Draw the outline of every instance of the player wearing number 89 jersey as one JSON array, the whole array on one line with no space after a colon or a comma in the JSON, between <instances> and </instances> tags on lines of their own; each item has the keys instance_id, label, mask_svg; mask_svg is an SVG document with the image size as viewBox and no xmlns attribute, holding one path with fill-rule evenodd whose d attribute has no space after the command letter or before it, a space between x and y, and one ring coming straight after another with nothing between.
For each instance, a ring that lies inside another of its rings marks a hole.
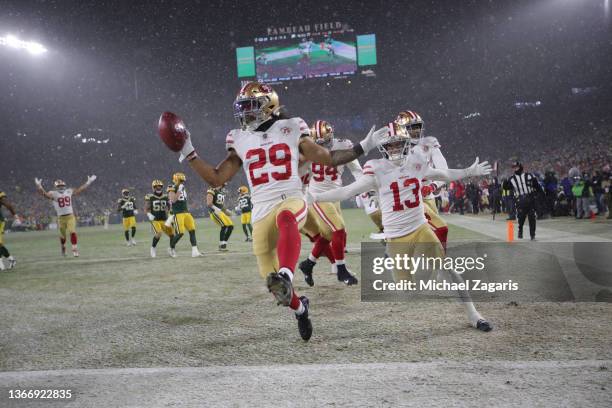
<instances>
[{"instance_id":1,"label":"player wearing number 89 jersey","mask_svg":"<svg viewBox=\"0 0 612 408\"><path fill-rule=\"evenodd\" d=\"M226 138L227 156L219 165L213 166L199 158L192 144L190 135L183 123L174 114L164 113L160 120L160 136L169 148L180 152L179 161L187 159L191 167L207 182L214 187L220 186L231 179L243 165L248 180L253 206L253 249L256 256L260 274L266 278L267 287L280 304L290 307L295 312L301 337L306 341L311 337L312 327L308 314L308 298L297 296L292 285L293 274L300 252L300 228L306 216L306 204L298 171L300 152L305 160L326 165L337 166L351 161L374 148L382 134L371 129L365 139L352 149L330 152L315 143L309 136L309 128L301 118L287 118L281 114L278 95L269 85L250 81L241 88L234 103L234 115L241 127L230 131Z\"/></svg>"},{"instance_id":2,"label":"player wearing number 89 jersey","mask_svg":"<svg viewBox=\"0 0 612 408\"><path fill-rule=\"evenodd\" d=\"M43 188L41 179L35 177L35 183L39 192L46 198L52 201L58 217L58 229L60 234L61 252L63 256L67 255L65 246L67 235L69 233L71 241L73 256L78 258L79 254L77 245L76 222L73 210L73 196L77 196L91 185L97 176L93 175L87 177L87 181L82 185L75 189L67 188L65 182L59 179L54 182L55 190L47 191Z\"/></svg>"},{"instance_id":3,"label":"player wearing number 89 jersey","mask_svg":"<svg viewBox=\"0 0 612 408\"><path fill-rule=\"evenodd\" d=\"M463 170L447 169L435 169L429 166L426 154L420 148L411 148L408 135L397 123L393 122L388 125L388 135L378 147L384 158L368 161L363 167L363 176L351 185L318 194L312 194L314 201L336 201L350 198L358 194L377 189L388 253L392 259L407 257L441 258L445 254L438 238L427 224L420 187L422 179L450 181L473 176L480 176L490 174L491 168L486 162L478 163L478 158L471 167ZM491 327L476 310L469 297L468 291L460 291L460 295L466 308L470 324L483 331L489 331ZM396 281L413 280L412 271L404 269L396 270L392 272ZM449 271L451 279L454 283L460 283L464 280L454 271Z\"/></svg>"}]
</instances>

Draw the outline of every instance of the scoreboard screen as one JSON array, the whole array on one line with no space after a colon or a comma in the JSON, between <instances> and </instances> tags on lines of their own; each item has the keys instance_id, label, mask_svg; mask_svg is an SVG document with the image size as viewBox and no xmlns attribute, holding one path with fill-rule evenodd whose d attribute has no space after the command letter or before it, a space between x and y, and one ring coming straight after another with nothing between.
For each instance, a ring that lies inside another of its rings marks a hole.
<instances>
[{"instance_id":1,"label":"scoreboard screen","mask_svg":"<svg viewBox=\"0 0 612 408\"><path fill-rule=\"evenodd\" d=\"M371 66L376 65L376 40L374 34L356 35L352 29L339 30L313 33L296 33L256 38L254 46L240 47L236 49L238 77L242 79L255 78L261 82L277 82L315 78L344 77L356 74L361 67L369 66L366 72L371 73Z\"/></svg>"}]
</instances>

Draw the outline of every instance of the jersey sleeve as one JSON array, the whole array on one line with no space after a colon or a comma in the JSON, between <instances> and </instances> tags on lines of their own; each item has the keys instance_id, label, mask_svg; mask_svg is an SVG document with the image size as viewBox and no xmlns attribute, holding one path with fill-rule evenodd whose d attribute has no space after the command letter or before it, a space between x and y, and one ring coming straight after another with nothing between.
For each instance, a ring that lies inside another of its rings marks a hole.
<instances>
[{"instance_id":1,"label":"jersey sleeve","mask_svg":"<svg viewBox=\"0 0 612 408\"><path fill-rule=\"evenodd\" d=\"M310 130L307 124L302 118L298 117L294 118L293 119L298 129L300 134L300 137L310 136Z\"/></svg>"},{"instance_id":2,"label":"jersey sleeve","mask_svg":"<svg viewBox=\"0 0 612 408\"><path fill-rule=\"evenodd\" d=\"M230 150L235 149L235 139L234 141L235 135L234 136L235 130L230 130L227 135L226 138L225 142L226 144L226 150Z\"/></svg>"},{"instance_id":3,"label":"jersey sleeve","mask_svg":"<svg viewBox=\"0 0 612 408\"><path fill-rule=\"evenodd\" d=\"M364 165L362 169L363 175L371 176L373 177L374 176L375 164L372 160L368 160Z\"/></svg>"}]
</instances>

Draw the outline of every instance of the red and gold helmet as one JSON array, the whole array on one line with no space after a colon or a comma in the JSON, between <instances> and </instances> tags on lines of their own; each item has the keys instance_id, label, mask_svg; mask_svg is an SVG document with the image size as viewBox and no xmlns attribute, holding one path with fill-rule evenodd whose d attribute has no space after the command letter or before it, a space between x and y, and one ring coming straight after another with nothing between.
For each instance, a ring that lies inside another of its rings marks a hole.
<instances>
[{"instance_id":1,"label":"red and gold helmet","mask_svg":"<svg viewBox=\"0 0 612 408\"><path fill-rule=\"evenodd\" d=\"M66 188L66 184L63 180L59 179L58 179L54 181L54 187L59 190L63 190Z\"/></svg>"},{"instance_id":2,"label":"red and gold helmet","mask_svg":"<svg viewBox=\"0 0 612 408\"><path fill-rule=\"evenodd\" d=\"M317 120L310 128L310 134L313 139L318 144L325 147L331 147L333 140L334 134L334 130L330 123L326 121L322 120Z\"/></svg>"},{"instance_id":3,"label":"red and gold helmet","mask_svg":"<svg viewBox=\"0 0 612 408\"><path fill-rule=\"evenodd\" d=\"M388 123L388 134L383 138L378 146L378 149L385 158L393 162L400 162L409 154L410 148L410 139L404 127L400 126L396 121Z\"/></svg>"},{"instance_id":4,"label":"red and gold helmet","mask_svg":"<svg viewBox=\"0 0 612 408\"><path fill-rule=\"evenodd\" d=\"M234 102L234 116L238 121L243 130L256 130L260 125L279 113L280 107L278 95L269 85L256 82L249 82L241 88Z\"/></svg>"},{"instance_id":5,"label":"red and gold helmet","mask_svg":"<svg viewBox=\"0 0 612 408\"><path fill-rule=\"evenodd\" d=\"M424 122L418 113L412 111L406 110L408 111L403 111L398 114L395 120L396 123L405 129L407 134L410 139L411 143L415 144L419 142L423 135Z\"/></svg>"}]
</instances>

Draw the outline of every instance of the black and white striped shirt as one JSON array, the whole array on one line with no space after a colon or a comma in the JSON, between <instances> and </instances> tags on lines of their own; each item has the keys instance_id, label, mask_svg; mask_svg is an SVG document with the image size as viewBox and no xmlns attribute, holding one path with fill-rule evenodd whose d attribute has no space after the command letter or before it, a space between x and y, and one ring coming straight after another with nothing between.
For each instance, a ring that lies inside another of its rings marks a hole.
<instances>
[{"instance_id":1,"label":"black and white striped shirt","mask_svg":"<svg viewBox=\"0 0 612 408\"><path fill-rule=\"evenodd\" d=\"M520 197L531 194L537 190L536 184L538 183L537 179L531 174L522 172L524 173L519 174L515 174L509 178L510 184L515 194L515 196Z\"/></svg>"}]
</instances>

